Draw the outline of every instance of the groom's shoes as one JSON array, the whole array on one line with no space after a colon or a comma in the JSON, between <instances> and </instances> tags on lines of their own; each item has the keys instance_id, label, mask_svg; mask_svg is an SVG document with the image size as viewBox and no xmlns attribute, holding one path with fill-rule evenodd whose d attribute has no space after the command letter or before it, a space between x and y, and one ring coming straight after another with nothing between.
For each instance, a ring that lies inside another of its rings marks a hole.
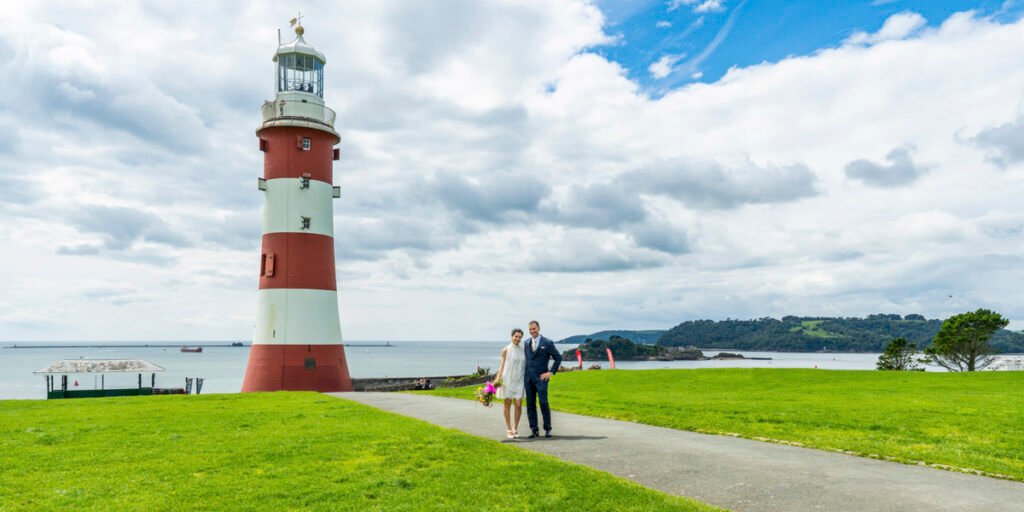
<instances>
[{"instance_id":1,"label":"groom's shoes","mask_svg":"<svg viewBox=\"0 0 1024 512\"><path fill-rule=\"evenodd\" d=\"M551 438L552 436L551 431L549 430L547 431L545 431L545 433L544 437L547 438Z\"/></svg>"},{"instance_id":2,"label":"groom's shoes","mask_svg":"<svg viewBox=\"0 0 1024 512\"><path fill-rule=\"evenodd\" d=\"M533 431L530 436L527 437L530 439L532 439L540 437L538 431Z\"/></svg>"}]
</instances>

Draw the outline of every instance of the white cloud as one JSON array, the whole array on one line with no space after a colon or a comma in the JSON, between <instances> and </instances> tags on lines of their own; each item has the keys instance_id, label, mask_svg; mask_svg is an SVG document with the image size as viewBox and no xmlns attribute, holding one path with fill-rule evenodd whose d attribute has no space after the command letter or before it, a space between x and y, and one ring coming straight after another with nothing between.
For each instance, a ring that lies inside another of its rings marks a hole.
<instances>
[{"instance_id":1,"label":"white cloud","mask_svg":"<svg viewBox=\"0 0 1024 512\"><path fill-rule=\"evenodd\" d=\"M656 24L657 29L658 28L670 28L672 25L672 23L664 20L659 20Z\"/></svg>"},{"instance_id":2,"label":"white cloud","mask_svg":"<svg viewBox=\"0 0 1024 512\"><path fill-rule=\"evenodd\" d=\"M865 44L876 44L882 42L894 40L904 39L914 34L926 25L927 21L924 17L917 13L911 12L902 12L888 17L882 26L876 33L856 32L844 41L848 44L860 45Z\"/></svg>"},{"instance_id":3,"label":"white cloud","mask_svg":"<svg viewBox=\"0 0 1024 512\"><path fill-rule=\"evenodd\" d=\"M614 272L642 268L660 266L665 258L651 251L638 248L629 242L626 237L587 230L565 232L559 230L545 237L545 243L537 245L534 249L529 251L528 269L534 272L574 273L579 272Z\"/></svg>"},{"instance_id":4,"label":"white cloud","mask_svg":"<svg viewBox=\"0 0 1024 512\"><path fill-rule=\"evenodd\" d=\"M692 7L693 12L697 13L720 12L725 10L724 0L671 0L668 5L668 10L671 11L679 8L682 6L688 6Z\"/></svg>"},{"instance_id":5,"label":"white cloud","mask_svg":"<svg viewBox=\"0 0 1024 512\"><path fill-rule=\"evenodd\" d=\"M994 307L1018 322L1024 321L1024 301L1012 286L1024 278L1020 172L1020 83L1024 83L1024 21L1005 23L958 13L932 29L907 13L853 44L730 71L717 82L689 84L653 99L617 64L590 50L609 42L601 12L582 2L453 2L448 9L368 3L310 5L306 39L328 55L326 102L338 112L342 159L334 167L343 196L335 203L339 284L344 330L350 339L493 339L524 318L539 316L553 337L606 327L658 327L695 317L918 312L936 317L980 306ZM212 3L186 10L155 5L67 3L54 6L14 5L0 17L0 74L20 100L0 107L0 261L11 278L0 282L6 305L0 316L6 339L246 339L254 322L260 195L253 184L263 162L253 137L261 102L271 94L275 21L292 17L286 6L255 2L240 9ZM672 73L692 77L699 70L676 61ZM136 318L112 331L110 318ZM878 186L895 175L900 186Z\"/></svg>"},{"instance_id":6,"label":"white cloud","mask_svg":"<svg viewBox=\"0 0 1024 512\"><path fill-rule=\"evenodd\" d=\"M677 61L685 56L685 54L667 54L662 56L648 67L648 70L652 77L656 79L660 79L664 78L670 74L674 65Z\"/></svg>"},{"instance_id":7,"label":"white cloud","mask_svg":"<svg viewBox=\"0 0 1024 512\"><path fill-rule=\"evenodd\" d=\"M694 12L700 13L711 12L719 12L724 11L723 0L705 0L695 7L694 8Z\"/></svg>"}]
</instances>

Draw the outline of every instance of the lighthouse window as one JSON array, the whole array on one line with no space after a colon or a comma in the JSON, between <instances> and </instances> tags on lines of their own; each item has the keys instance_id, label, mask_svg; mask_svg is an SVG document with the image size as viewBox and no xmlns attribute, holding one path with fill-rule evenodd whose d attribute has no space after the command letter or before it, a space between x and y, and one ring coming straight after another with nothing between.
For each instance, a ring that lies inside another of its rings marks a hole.
<instances>
[{"instance_id":1,"label":"lighthouse window","mask_svg":"<svg viewBox=\"0 0 1024 512\"><path fill-rule=\"evenodd\" d=\"M311 150L311 139L309 138L303 137L302 142L302 150L307 151Z\"/></svg>"},{"instance_id":2,"label":"lighthouse window","mask_svg":"<svg viewBox=\"0 0 1024 512\"><path fill-rule=\"evenodd\" d=\"M305 230L310 229L311 223L311 217L301 216L301 229Z\"/></svg>"}]
</instances>

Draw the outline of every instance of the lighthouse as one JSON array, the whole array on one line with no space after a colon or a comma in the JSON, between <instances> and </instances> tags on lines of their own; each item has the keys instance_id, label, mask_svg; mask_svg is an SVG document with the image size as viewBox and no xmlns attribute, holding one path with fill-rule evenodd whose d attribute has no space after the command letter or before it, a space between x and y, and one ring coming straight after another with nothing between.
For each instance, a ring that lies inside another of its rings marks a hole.
<instances>
[{"instance_id":1,"label":"lighthouse","mask_svg":"<svg viewBox=\"0 0 1024 512\"><path fill-rule=\"evenodd\" d=\"M262 106L262 123L256 131L264 158L263 177L258 179L258 188L264 195L263 226L256 327L242 388L243 392L288 390L351 391L352 387L341 336L334 257L333 200L340 197L340 188L333 185L333 161L338 160L340 136L334 129L335 113L324 104L323 71L326 61L325 56L303 39L304 30L300 22L295 28L295 40L279 45L272 59L276 64L275 98Z\"/></svg>"}]
</instances>

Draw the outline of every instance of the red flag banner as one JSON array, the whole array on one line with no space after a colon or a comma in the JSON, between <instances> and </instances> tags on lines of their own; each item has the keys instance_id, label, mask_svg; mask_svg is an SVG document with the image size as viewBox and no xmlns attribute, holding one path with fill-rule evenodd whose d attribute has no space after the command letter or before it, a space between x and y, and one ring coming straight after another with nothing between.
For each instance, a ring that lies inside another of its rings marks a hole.
<instances>
[{"instance_id":1,"label":"red flag banner","mask_svg":"<svg viewBox=\"0 0 1024 512\"><path fill-rule=\"evenodd\" d=\"M578 360L579 366L581 370L583 367L583 363L582 354L580 350L576 348L576 355Z\"/></svg>"},{"instance_id":2,"label":"red flag banner","mask_svg":"<svg viewBox=\"0 0 1024 512\"><path fill-rule=\"evenodd\" d=\"M610 368L613 369L615 368L615 362L613 354L610 348L606 348L608 359L610 364Z\"/></svg>"}]
</instances>

